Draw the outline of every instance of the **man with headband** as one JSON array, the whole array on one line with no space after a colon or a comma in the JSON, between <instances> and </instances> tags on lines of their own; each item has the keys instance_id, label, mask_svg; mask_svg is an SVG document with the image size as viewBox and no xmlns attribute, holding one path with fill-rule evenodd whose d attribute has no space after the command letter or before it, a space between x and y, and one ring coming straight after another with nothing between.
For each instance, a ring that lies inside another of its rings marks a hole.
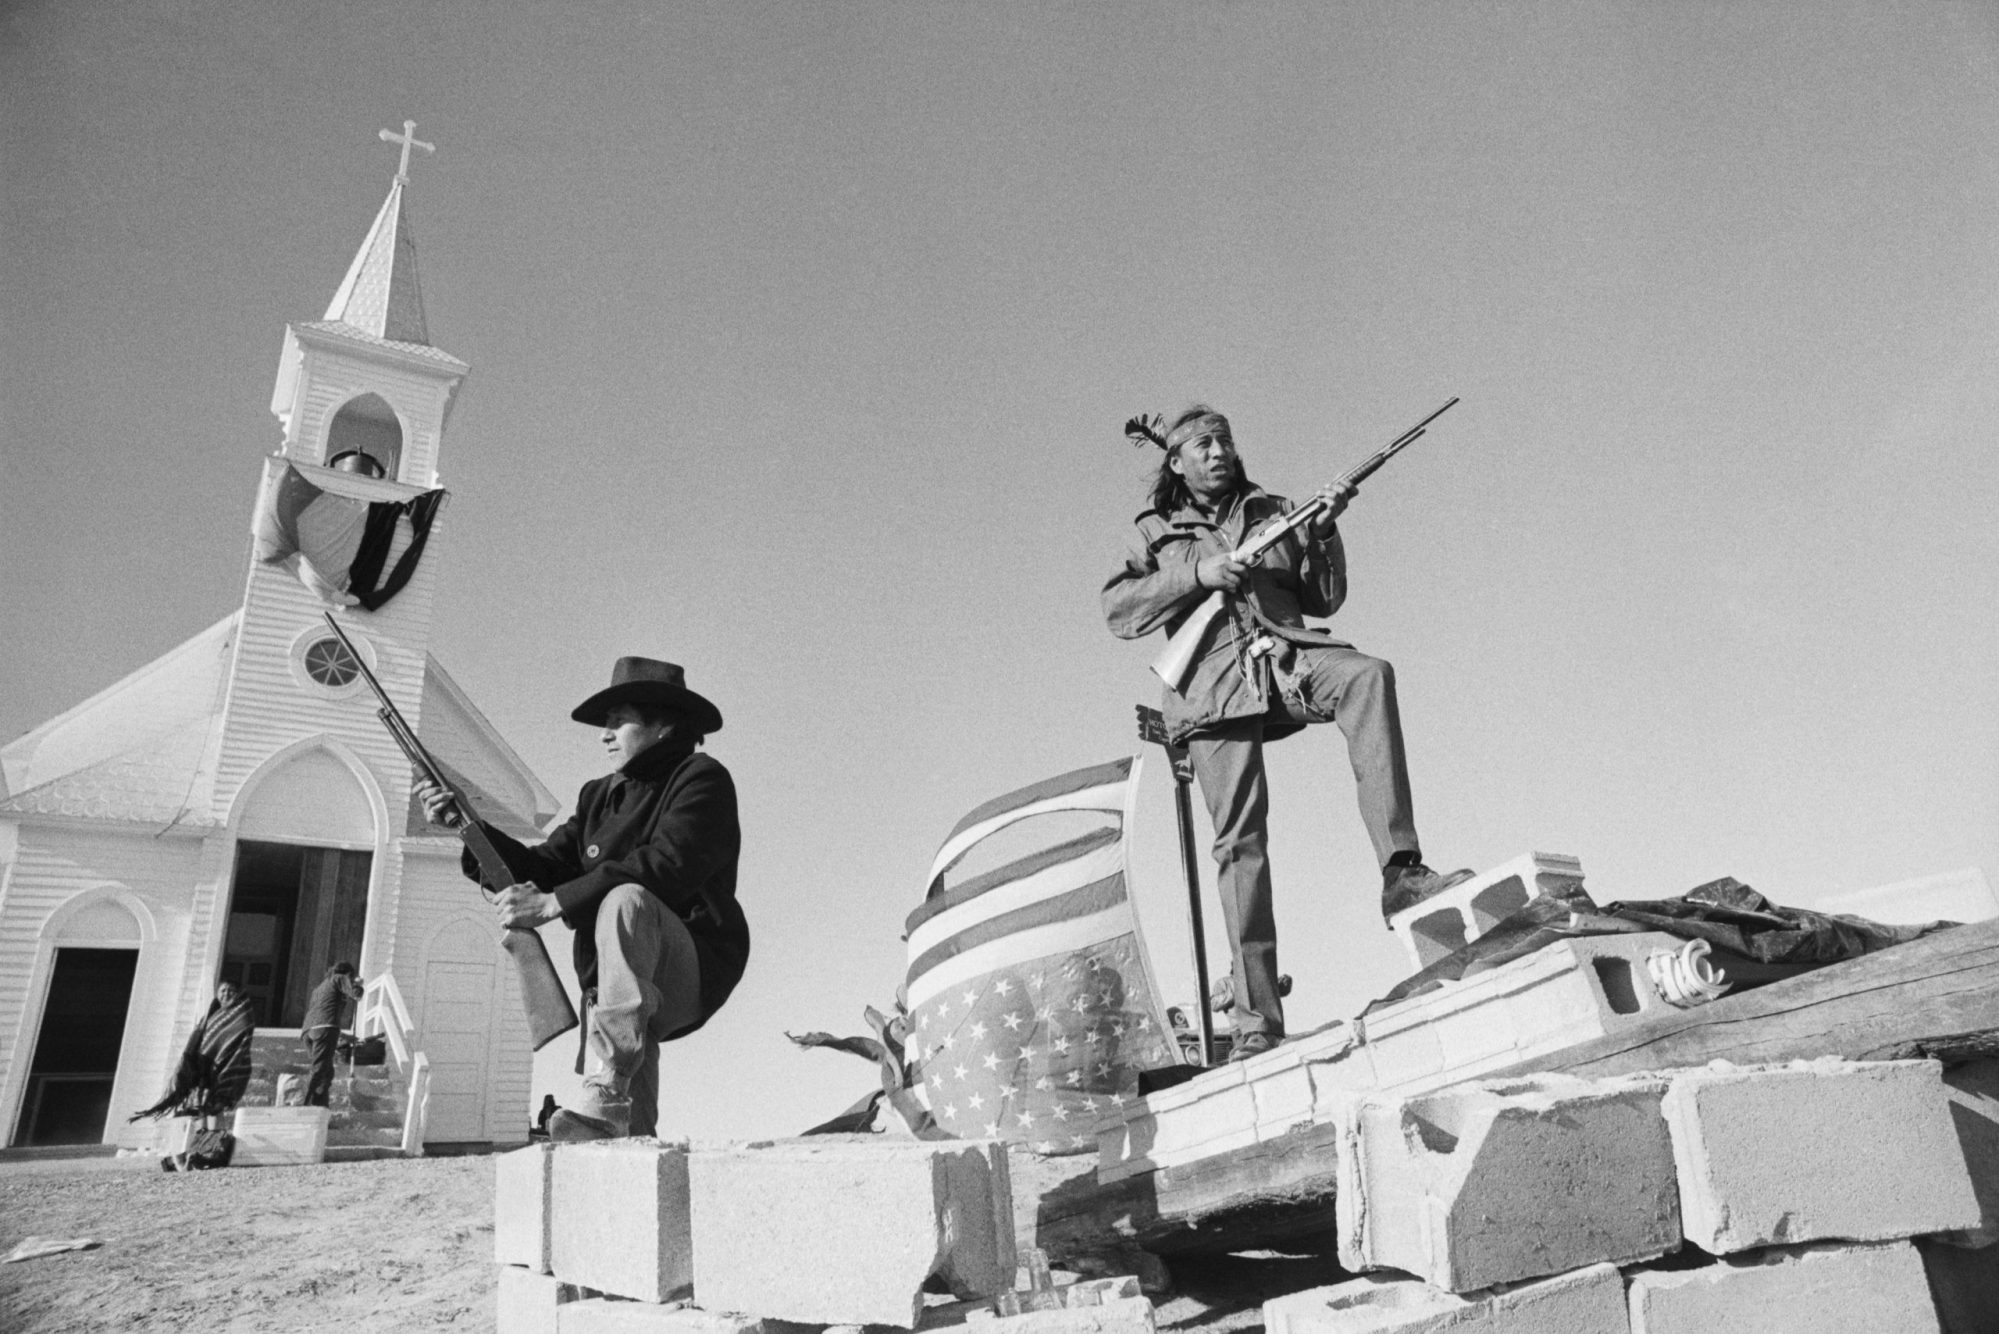
<instances>
[{"instance_id":1,"label":"man with headband","mask_svg":"<svg viewBox=\"0 0 1999 1334\"><path fill-rule=\"evenodd\" d=\"M1125 562L1102 589L1103 610L1112 633L1131 640L1163 629L1170 635L1214 589L1227 593L1228 615L1216 618L1183 691L1166 690L1162 712L1170 741L1186 745L1214 825L1220 896L1231 945L1237 1060L1271 1049L1284 1035L1267 841L1268 798L1262 747L1312 723L1333 722L1345 733L1362 818L1383 871L1384 918L1470 877L1469 870L1442 876L1424 865L1415 826L1392 667L1304 624L1305 616L1331 617L1347 593L1345 557L1335 522L1355 491L1337 482L1320 491L1327 503L1320 516L1247 565L1230 556L1246 535L1291 506L1246 479L1225 416L1202 404L1180 413L1163 434L1135 422L1164 455Z\"/></svg>"}]
</instances>

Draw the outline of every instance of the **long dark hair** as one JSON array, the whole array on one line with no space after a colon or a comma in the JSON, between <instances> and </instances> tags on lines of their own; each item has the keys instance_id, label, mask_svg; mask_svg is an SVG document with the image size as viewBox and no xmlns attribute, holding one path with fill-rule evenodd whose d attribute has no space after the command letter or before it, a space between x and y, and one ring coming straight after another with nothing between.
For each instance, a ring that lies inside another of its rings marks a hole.
<instances>
[{"instance_id":1,"label":"long dark hair","mask_svg":"<svg viewBox=\"0 0 1999 1334\"><path fill-rule=\"evenodd\" d=\"M1193 502L1193 496L1181 476L1170 467L1173 450L1162 450L1162 457L1149 486L1148 507L1163 516L1170 515L1180 508ZM1197 402L1182 410L1165 428L1162 438L1170 438L1173 431L1193 420L1210 415L1220 417L1226 422L1226 416L1204 403ZM1252 484L1238 464L1238 488L1245 488Z\"/></svg>"}]
</instances>

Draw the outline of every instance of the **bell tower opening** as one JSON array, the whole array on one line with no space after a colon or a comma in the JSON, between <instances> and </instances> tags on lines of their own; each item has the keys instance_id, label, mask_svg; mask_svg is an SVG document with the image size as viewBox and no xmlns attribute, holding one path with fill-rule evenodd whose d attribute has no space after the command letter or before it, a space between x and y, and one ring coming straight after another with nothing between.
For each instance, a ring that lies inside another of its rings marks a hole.
<instances>
[{"instance_id":1,"label":"bell tower opening","mask_svg":"<svg viewBox=\"0 0 1999 1334\"><path fill-rule=\"evenodd\" d=\"M397 479L402 454L403 436L400 420L388 402L375 393L367 393L349 401L334 415L328 430L324 458L328 466L369 476Z\"/></svg>"}]
</instances>

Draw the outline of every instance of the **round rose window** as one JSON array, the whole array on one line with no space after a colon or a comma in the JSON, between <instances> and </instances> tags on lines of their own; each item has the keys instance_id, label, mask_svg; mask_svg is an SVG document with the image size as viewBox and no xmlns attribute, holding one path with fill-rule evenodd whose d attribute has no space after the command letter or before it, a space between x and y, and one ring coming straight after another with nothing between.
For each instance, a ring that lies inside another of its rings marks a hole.
<instances>
[{"instance_id":1,"label":"round rose window","mask_svg":"<svg viewBox=\"0 0 1999 1334\"><path fill-rule=\"evenodd\" d=\"M329 638L319 640L307 647L303 655L303 663L305 670L312 680L327 688L341 688L356 680L359 675L359 665L353 655L337 638Z\"/></svg>"}]
</instances>

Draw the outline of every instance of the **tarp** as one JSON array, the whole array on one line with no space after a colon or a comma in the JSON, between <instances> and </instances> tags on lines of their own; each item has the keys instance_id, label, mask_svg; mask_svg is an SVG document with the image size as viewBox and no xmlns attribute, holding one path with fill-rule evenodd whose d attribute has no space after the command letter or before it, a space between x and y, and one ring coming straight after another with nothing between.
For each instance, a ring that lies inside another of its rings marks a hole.
<instances>
[{"instance_id":1,"label":"tarp","mask_svg":"<svg viewBox=\"0 0 1999 1334\"><path fill-rule=\"evenodd\" d=\"M1509 962L1564 939L1615 933L1662 932L1710 944L1714 965L1729 973L1736 991L1860 956L1960 924L1942 921L1913 924L1885 924L1858 917L1780 906L1731 876L1704 883L1678 898L1647 901L1617 901L1599 907L1580 887L1563 896L1540 895L1470 943L1411 976L1368 1007L1368 1011Z\"/></svg>"}]
</instances>

